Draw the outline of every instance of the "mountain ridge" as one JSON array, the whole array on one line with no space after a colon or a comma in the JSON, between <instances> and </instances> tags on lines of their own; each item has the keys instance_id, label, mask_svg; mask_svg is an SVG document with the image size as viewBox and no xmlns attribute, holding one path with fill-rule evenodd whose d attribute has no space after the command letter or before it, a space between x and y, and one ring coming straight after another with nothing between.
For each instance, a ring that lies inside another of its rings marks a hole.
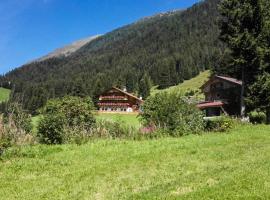
<instances>
[{"instance_id":1,"label":"mountain ridge","mask_svg":"<svg viewBox=\"0 0 270 200\"><path fill-rule=\"evenodd\" d=\"M27 63L28 64L32 63L33 62L40 62L51 58L60 57L66 57L70 55L78 50L88 43L96 39L101 36L103 36L100 34L92 36L82 39L72 42L72 43L56 49L46 55L36 59L32 61Z\"/></svg>"}]
</instances>

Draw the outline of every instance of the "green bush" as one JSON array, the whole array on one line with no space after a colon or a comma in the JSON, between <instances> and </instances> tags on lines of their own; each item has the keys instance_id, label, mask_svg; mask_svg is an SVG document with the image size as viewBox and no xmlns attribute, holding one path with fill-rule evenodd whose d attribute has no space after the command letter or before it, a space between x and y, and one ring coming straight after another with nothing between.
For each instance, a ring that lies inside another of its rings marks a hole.
<instances>
[{"instance_id":1,"label":"green bush","mask_svg":"<svg viewBox=\"0 0 270 200\"><path fill-rule=\"evenodd\" d=\"M174 93L162 92L150 97L144 102L143 108L143 113L141 113L141 117L145 125L149 125L157 127L163 129L167 130L171 135L176 136L180 136L188 134L194 134L199 133L204 130L204 126L203 113L194 105L189 102L188 98L183 97L180 93Z\"/></svg>"},{"instance_id":2,"label":"green bush","mask_svg":"<svg viewBox=\"0 0 270 200\"><path fill-rule=\"evenodd\" d=\"M40 138L40 142L42 143L49 144L62 144L64 140L64 128L66 123L64 117L59 114L55 115L45 115L40 121L38 127L38 137Z\"/></svg>"},{"instance_id":3,"label":"green bush","mask_svg":"<svg viewBox=\"0 0 270 200\"><path fill-rule=\"evenodd\" d=\"M63 98L55 99L48 101L46 105L41 112L43 117L39 124L38 129L38 135L41 142L48 144L61 144L66 142L70 142L70 132L73 134L73 130L79 130L83 132L85 130L90 130L95 123L95 119L92 112L94 108L92 100L88 98L72 97L68 96Z\"/></svg>"},{"instance_id":4,"label":"green bush","mask_svg":"<svg viewBox=\"0 0 270 200\"><path fill-rule=\"evenodd\" d=\"M217 117L210 119L208 119L207 118L205 127L206 131L221 132L225 132L233 128L234 124L235 124L235 120L231 118L226 116L221 116L223 117Z\"/></svg>"},{"instance_id":5,"label":"green bush","mask_svg":"<svg viewBox=\"0 0 270 200\"><path fill-rule=\"evenodd\" d=\"M248 116L249 116L250 122L254 124L261 124L266 123L266 114L264 112L256 111L252 111L254 112L250 112Z\"/></svg>"}]
</instances>

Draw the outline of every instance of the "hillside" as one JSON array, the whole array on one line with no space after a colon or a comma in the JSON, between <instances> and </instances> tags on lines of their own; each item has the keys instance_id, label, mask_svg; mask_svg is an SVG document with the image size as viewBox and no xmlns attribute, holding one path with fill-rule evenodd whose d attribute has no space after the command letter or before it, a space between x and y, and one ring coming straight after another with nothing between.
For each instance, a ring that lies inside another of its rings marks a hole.
<instances>
[{"instance_id":1,"label":"hillside","mask_svg":"<svg viewBox=\"0 0 270 200\"><path fill-rule=\"evenodd\" d=\"M3 88L0 87L0 103L8 100L10 95L10 90Z\"/></svg>"},{"instance_id":2,"label":"hillside","mask_svg":"<svg viewBox=\"0 0 270 200\"><path fill-rule=\"evenodd\" d=\"M57 49L56 50L41 58L37 60L36 60L32 62L39 62L44 61L51 58L67 57L68 56L75 52L88 43L98 38L101 35L99 35L90 37L77 41L76 41L71 44L61 48Z\"/></svg>"},{"instance_id":3,"label":"hillside","mask_svg":"<svg viewBox=\"0 0 270 200\"><path fill-rule=\"evenodd\" d=\"M59 199L167 199L213 199L217 200L232 199L270 199L269 184L270 152L270 143L269 126L259 125L261 126L245 126L237 128L226 134L217 133L213 134L207 134L200 136L192 135L181 138L167 138L152 140L135 141L121 140L97 140L81 146L75 145L49 146L42 145L21 147L17 149L10 149L0 162L0 191L2 200L10 200L14 199L26 200L35 198L37 200L48 199L52 200Z\"/></svg>"},{"instance_id":4,"label":"hillside","mask_svg":"<svg viewBox=\"0 0 270 200\"><path fill-rule=\"evenodd\" d=\"M204 98L204 96L201 90L202 85L210 79L211 74L209 70L207 70L205 71L200 73L200 74L193 78L189 80L187 80L180 84L179 85L170 87L166 89L160 90L156 89L158 88L153 88L152 93L153 94L155 94L157 92L163 91L172 92L181 92L185 94L188 93L192 93L194 92L196 96L202 99Z\"/></svg>"},{"instance_id":5,"label":"hillside","mask_svg":"<svg viewBox=\"0 0 270 200\"><path fill-rule=\"evenodd\" d=\"M21 67L7 74L0 81L5 84L10 80L16 87L12 99L21 100L25 108L31 111L34 111L44 104L48 98L52 98L62 96L67 94L83 96L88 95L95 97L105 89L115 85L119 87L127 86L128 91L140 94L140 88L144 88L142 78L146 76L150 78L154 85L159 85L159 88L166 88L170 86L176 85L197 75L201 72L212 67L220 53L222 46L218 40L218 33L217 18L218 14L217 7L219 0L205 0L185 10L165 13L146 18L139 21L106 34L88 43L78 50L70 55L65 57L56 57L37 62L31 63Z\"/></svg>"}]
</instances>

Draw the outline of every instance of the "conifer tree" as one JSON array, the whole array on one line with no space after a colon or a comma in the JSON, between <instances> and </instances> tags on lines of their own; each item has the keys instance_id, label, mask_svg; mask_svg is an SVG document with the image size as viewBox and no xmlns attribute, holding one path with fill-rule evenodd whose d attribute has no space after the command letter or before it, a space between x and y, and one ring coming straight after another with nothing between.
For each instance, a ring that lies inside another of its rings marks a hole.
<instances>
[{"instance_id":1,"label":"conifer tree","mask_svg":"<svg viewBox=\"0 0 270 200\"><path fill-rule=\"evenodd\" d=\"M151 85L151 80L148 74L146 72L141 79L140 81L139 88L139 93L143 99L146 99L150 94L151 87L152 83Z\"/></svg>"},{"instance_id":2,"label":"conifer tree","mask_svg":"<svg viewBox=\"0 0 270 200\"><path fill-rule=\"evenodd\" d=\"M242 104L241 115L243 116L245 111L244 108L244 97L246 97L249 92L249 87L255 82L256 78L260 71L261 59L259 49L259 43L261 35L262 29L262 15L261 4L260 0L223 0L220 5L220 13L221 17L220 24L221 33L220 34L220 38L227 46L230 50L231 59L228 67L232 67L236 69L236 76L242 79L243 83L242 88Z\"/></svg>"}]
</instances>

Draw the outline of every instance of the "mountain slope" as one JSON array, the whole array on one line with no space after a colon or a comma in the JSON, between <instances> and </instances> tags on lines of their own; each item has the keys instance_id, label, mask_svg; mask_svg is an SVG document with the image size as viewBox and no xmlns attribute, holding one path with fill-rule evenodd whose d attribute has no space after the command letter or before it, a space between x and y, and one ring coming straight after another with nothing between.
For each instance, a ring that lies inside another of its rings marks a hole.
<instances>
[{"instance_id":1,"label":"mountain slope","mask_svg":"<svg viewBox=\"0 0 270 200\"><path fill-rule=\"evenodd\" d=\"M66 57L70 55L78 50L88 43L94 40L100 36L101 35L98 35L90 37L77 41L76 41L71 44L61 48L57 49L56 50L41 58L34 61L32 62L39 62L44 61L51 58L64 57Z\"/></svg>"},{"instance_id":2,"label":"mountain slope","mask_svg":"<svg viewBox=\"0 0 270 200\"><path fill-rule=\"evenodd\" d=\"M25 108L34 111L45 103L47 99L62 96L67 94L83 96L88 95L94 97L105 89L114 85L121 87L126 85L128 90L136 93L140 93L140 88L144 87L142 77L148 76L152 81L154 85L158 85L163 88L175 85L196 76L199 72L211 68L220 53L222 46L218 40L218 33L217 18L218 14L217 7L219 0L207 0L197 4L186 10L165 13L142 19L137 22L118 29L99 37L85 45L77 51L66 57L55 57L38 62L28 64L9 73L0 80L4 83L10 81L15 86L13 99L22 102Z\"/></svg>"},{"instance_id":3,"label":"mountain slope","mask_svg":"<svg viewBox=\"0 0 270 200\"><path fill-rule=\"evenodd\" d=\"M201 99L203 100L205 98L203 92L202 94L201 88L205 82L206 83L208 81L211 75L211 72L208 70L205 71L200 73L200 74L193 78L189 80L187 80L180 84L179 85L170 87L163 90L158 90L155 88L152 89L152 94L163 91L170 92L182 92L183 94L187 94L190 96L196 96L197 99Z\"/></svg>"}]
</instances>

